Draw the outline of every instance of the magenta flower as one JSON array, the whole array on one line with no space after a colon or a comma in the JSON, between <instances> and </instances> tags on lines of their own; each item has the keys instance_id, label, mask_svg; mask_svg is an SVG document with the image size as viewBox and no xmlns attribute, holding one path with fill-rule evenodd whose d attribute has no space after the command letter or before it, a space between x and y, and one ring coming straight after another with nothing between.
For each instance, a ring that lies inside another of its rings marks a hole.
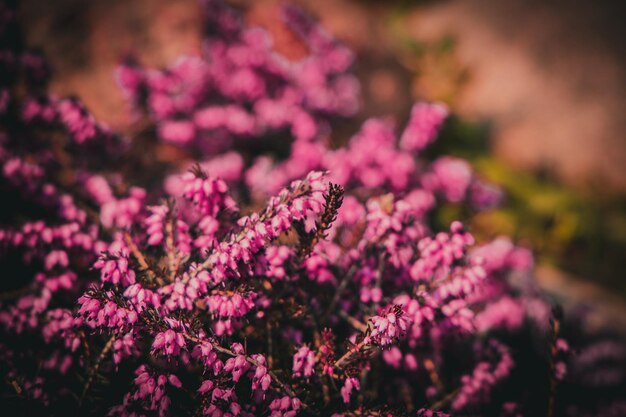
<instances>
[{"instance_id":1,"label":"magenta flower","mask_svg":"<svg viewBox=\"0 0 626 417\"><path fill-rule=\"evenodd\" d=\"M405 316L403 310L398 306L394 306L387 309L382 316L374 316L370 319L372 323L372 330L370 334L371 338L379 345L384 346L391 344L406 332L408 328L409 322Z\"/></svg>"},{"instance_id":2,"label":"magenta flower","mask_svg":"<svg viewBox=\"0 0 626 417\"><path fill-rule=\"evenodd\" d=\"M152 344L152 349L156 352L160 352L165 355L178 355L181 350L185 348L185 342L184 338L182 334L178 333L171 329L169 329L164 332L161 332L157 334Z\"/></svg>"},{"instance_id":3,"label":"magenta flower","mask_svg":"<svg viewBox=\"0 0 626 417\"><path fill-rule=\"evenodd\" d=\"M353 390L360 391L360 384L357 378L350 377L345 380L343 387L341 389L341 393L344 403L349 404L351 396Z\"/></svg>"},{"instance_id":4,"label":"magenta flower","mask_svg":"<svg viewBox=\"0 0 626 417\"><path fill-rule=\"evenodd\" d=\"M301 376L307 378L313 375L315 363L316 363L315 354L310 348L306 346L301 346L293 357L293 366L292 368L294 376L299 377Z\"/></svg>"},{"instance_id":5,"label":"magenta flower","mask_svg":"<svg viewBox=\"0 0 626 417\"><path fill-rule=\"evenodd\" d=\"M406 126L397 129L392 119L369 118L350 138L339 135L335 120L353 116L359 104L359 84L349 70L356 56L298 8L286 6L282 14L284 26L305 49L303 58L289 59L276 52L268 31L247 26L241 14L217 0L201 0L204 39L200 55L182 57L164 69L145 69L128 58L116 75L142 127L128 141L98 121L78 99L56 98L45 91L50 72L41 56L28 51L20 40L15 11L0 5L0 183L7 201L0 220L0 264L6 277L0 284L0 370L5 380L0 397L11 406L25 407L35 415L205 416L373 416L548 415L571 417L621 412L626 356L620 339L587 334L588 320L574 308L563 317L533 280L533 254L504 237L475 244L471 215L502 202L502 190L480 178L467 161L426 150L436 139L449 111L441 104L415 103ZM455 211L464 217L446 227L440 223ZM176 158L161 158L164 148L158 141L168 142L167 152L176 147Z\"/></svg>"}]
</instances>

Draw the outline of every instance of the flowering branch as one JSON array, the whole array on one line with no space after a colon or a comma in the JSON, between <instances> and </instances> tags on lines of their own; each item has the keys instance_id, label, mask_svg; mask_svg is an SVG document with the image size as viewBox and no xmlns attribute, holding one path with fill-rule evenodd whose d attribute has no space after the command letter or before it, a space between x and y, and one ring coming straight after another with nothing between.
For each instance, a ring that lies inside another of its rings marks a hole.
<instances>
[{"instance_id":1,"label":"flowering branch","mask_svg":"<svg viewBox=\"0 0 626 417\"><path fill-rule=\"evenodd\" d=\"M345 142L333 129L336 117L350 117L357 111L359 86L350 68L355 56L298 8L287 7L281 17L308 53L301 60L280 56L264 29L246 27L246 19L219 0L202 0L206 21L201 55L182 57L166 69L146 69L129 59L120 66L116 77L133 108L150 126L128 141L97 120L78 99L57 98L46 91L50 73L43 57L24 48L14 11L0 4L0 186L7 200L0 221L0 265L14 278L0 282L0 370L9 384L0 389L0 398L14 404L16 394L43 415L171 415L303 417L319 415L445 417L470 413L508 417L541 413L528 399L541 398L543 385L526 383L546 378L531 365L546 360L529 347L543 342L550 350L548 416L622 415L618 393L625 392L620 344L592 346L583 359L568 357L570 326L561 317L552 320L551 335L543 340L550 308L532 280L533 255L504 237L477 245L469 229L457 220L441 231L436 221L451 206L468 215L498 204L503 192L479 177L468 162L429 150L449 112L441 103L416 103L401 132L387 119L369 119ZM181 151L176 163L144 157L160 153L161 141ZM114 388L96 398L93 385L104 372ZM587 343L586 326L577 323L575 341ZM607 357L614 373L602 379ZM577 371L565 380L569 358ZM444 381L459 387L446 395ZM585 391L585 400L567 397ZM430 411L418 402L434 402ZM98 353L104 335L111 335ZM327 143L346 143L331 149Z\"/></svg>"}]
</instances>

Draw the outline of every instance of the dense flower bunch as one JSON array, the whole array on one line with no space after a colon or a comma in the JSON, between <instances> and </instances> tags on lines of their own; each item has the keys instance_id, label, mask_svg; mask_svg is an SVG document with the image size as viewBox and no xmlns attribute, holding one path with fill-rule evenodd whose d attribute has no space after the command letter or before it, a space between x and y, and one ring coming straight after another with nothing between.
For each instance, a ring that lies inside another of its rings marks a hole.
<instances>
[{"instance_id":1,"label":"dense flower bunch","mask_svg":"<svg viewBox=\"0 0 626 417\"><path fill-rule=\"evenodd\" d=\"M160 180L136 184L139 155L130 142L95 120L78 100L53 98L45 89L49 71L43 59L21 48L13 10L0 8L0 119L1 188L7 197L0 221L0 255L4 273L0 303L1 399L31 415L212 416L429 416L618 415L624 408L626 352L621 341L571 332L567 321L532 281L533 255L504 237L479 245L460 220L441 230L432 220L441 204L461 204L469 214L498 204L502 192L478 178L466 161L443 155L428 163L423 152L436 138L448 112L442 104L416 103L401 134L383 119L368 120L344 147L332 148L328 142L333 117L351 115L356 109L358 85L348 71L353 55L298 9L286 8L284 16L290 27L306 41L311 55L294 63L274 52L265 31L245 27L236 13L216 0L202 3L208 20L204 57L184 57L168 70L147 70L129 62L120 67L118 78L137 111L145 110L157 126L158 138L192 150L197 157L188 173L161 166Z\"/></svg>"},{"instance_id":2,"label":"dense flower bunch","mask_svg":"<svg viewBox=\"0 0 626 417\"><path fill-rule=\"evenodd\" d=\"M333 115L348 116L354 114L358 105L358 82L348 71L354 57L350 50L336 41L297 8L286 7L282 16L291 29L307 46L310 55L296 62L290 61L273 51L270 39L263 30L245 27L239 15L222 3L208 0L203 2L207 22L203 48L205 53L200 57L183 57L167 70L145 70L130 60L118 70L118 78L127 95L136 106L147 109L150 116L158 126L159 137L166 141L200 148L209 152L227 148L237 139L257 139L282 129L289 129L296 141L311 142L323 133L326 117Z\"/></svg>"}]
</instances>

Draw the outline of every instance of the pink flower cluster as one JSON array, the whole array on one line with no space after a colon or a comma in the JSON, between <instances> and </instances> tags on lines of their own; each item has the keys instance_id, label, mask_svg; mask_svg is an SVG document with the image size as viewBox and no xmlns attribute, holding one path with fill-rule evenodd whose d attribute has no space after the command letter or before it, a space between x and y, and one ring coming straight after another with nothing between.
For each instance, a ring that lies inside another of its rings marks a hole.
<instances>
[{"instance_id":1,"label":"pink flower cluster","mask_svg":"<svg viewBox=\"0 0 626 417\"><path fill-rule=\"evenodd\" d=\"M322 134L324 115L350 116L357 110L359 84L347 71L354 59L351 51L334 40L305 14L295 7L286 7L283 14L285 23L308 47L310 54L297 62L290 61L273 50L268 34L259 28L247 28L233 11L219 1L205 0L203 6L207 18L203 57L183 57L166 70L144 70L130 60L117 71L118 79L127 95L137 107L146 107L159 129L159 135L163 140L184 145L195 144L207 150L223 148L219 143L237 138L260 138L278 130L289 129L298 141L310 141Z\"/></svg>"},{"instance_id":2,"label":"pink flower cluster","mask_svg":"<svg viewBox=\"0 0 626 417\"><path fill-rule=\"evenodd\" d=\"M228 188L225 182L221 179L207 178L202 173L196 174L190 172L182 176L183 186L183 197L187 199L197 206L202 214L214 217L221 211L225 209L232 209L235 205L234 200L227 194Z\"/></svg>"},{"instance_id":3,"label":"pink flower cluster","mask_svg":"<svg viewBox=\"0 0 626 417\"><path fill-rule=\"evenodd\" d=\"M167 416L166 411L170 408L171 400L166 391L172 387L177 388L182 388L182 383L175 374L165 374L155 375L143 365L136 369L135 374L138 376L134 379L135 389L133 392L126 395L124 399L124 404L128 405L132 403L141 404L142 409L155 411L159 417ZM124 413L121 407L116 407L111 411L114 413L122 413L130 417L140 416L141 414L137 412Z\"/></svg>"},{"instance_id":4,"label":"pink flower cluster","mask_svg":"<svg viewBox=\"0 0 626 417\"><path fill-rule=\"evenodd\" d=\"M0 217L0 262L7 278L0 282L0 372L4 377L0 397L13 407L33 406L31 415L208 416L416 416L423 417L548 415L575 416L620 409L626 357L621 341L576 334L532 279L532 253L502 237L475 247L475 238L461 221L439 225L440 203L457 204L470 214L499 203L502 191L479 178L466 161L443 155L428 163L424 150L436 140L448 112L442 104L417 103L402 133L385 119L369 119L343 147L330 148L333 116L349 117L356 111L358 84L349 71L354 56L299 9L286 7L283 18L308 47L308 57L291 62L274 51L267 32L246 26L238 13L216 0L201 2L207 20L203 57L183 57L166 70L148 70L126 62L117 77L138 111L146 109L161 139L184 146L200 159L169 166L150 165L142 155L91 115L79 100L54 98L46 93L47 67L41 57L21 49L14 11L0 5L0 186L7 199ZM271 139L292 135L290 151ZM579 356L574 355L579 340L584 340ZM584 401L570 393L587 392Z\"/></svg>"},{"instance_id":5,"label":"pink flower cluster","mask_svg":"<svg viewBox=\"0 0 626 417\"><path fill-rule=\"evenodd\" d=\"M478 403L490 401L491 392L495 386L509 375L514 364L507 347L493 340L490 345L497 355L497 362L494 364L484 361L477 364L471 375L465 375L461 377L461 389L451 405L453 410L458 411L472 407L476 407Z\"/></svg>"},{"instance_id":6,"label":"pink flower cluster","mask_svg":"<svg viewBox=\"0 0 626 417\"><path fill-rule=\"evenodd\" d=\"M315 356L315 352L306 346L301 346L293 357L293 365L292 370L294 376L302 376L306 378L310 377L314 372L314 368L316 361Z\"/></svg>"},{"instance_id":7,"label":"pink flower cluster","mask_svg":"<svg viewBox=\"0 0 626 417\"><path fill-rule=\"evenodd\" d=\"M448 112L446 105L438 104L419 103L413 106L408 124L400 139L400 147L408 151L416 152L425 149L437 136L438 130L447 116Z\"/></svg>"},{"instance_id":8,"label":"pink flower cluster","mask_svg":"<svg viewBox=\"0 0 626 417\"><path fill-rule=\"evenodd\" d=\"M406 331L408 326L408 320L404 317L404 313L402 309L398 307L392 307L382 316L374 316L370 319L372 323L372 329L370 336L376 343L382 346L390 345Z\"/></svg>"}]
</instances>

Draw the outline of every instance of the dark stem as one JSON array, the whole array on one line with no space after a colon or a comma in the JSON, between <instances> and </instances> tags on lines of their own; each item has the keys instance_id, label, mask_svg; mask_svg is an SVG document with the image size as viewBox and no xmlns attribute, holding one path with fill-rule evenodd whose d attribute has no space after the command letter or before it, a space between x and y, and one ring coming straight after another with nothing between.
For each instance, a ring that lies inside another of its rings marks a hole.
<instances>
[{"instance_id":1,"label":"dark stem","mask_svg":"<svg viewBox=\"0 0 626 417\"><path fill-rule=\"evenodd\" d=\"M556 377L555 366L555 362L557 358L558 352L557 342L558 336L560 329L560 321L558 317L553 317L551 322L552 332L551 350L550 365L550 393L548 401L547 412L547 417L552 417L554 414L554 407L558 382Z\"/></svg>"},{"instance_id":2,"label":"dark stem","mask_svg":"<svg viewBox=\"0 0 626 417\"><path fill-rule=\"evenodd\" d=\"M100 367L102 362L113 346L116 339L116 336L111 336L106 343L91 369L89 370L87 379L81 395L80 401L79 405L82 405L84 399L93 382L94 379Z\"/></svg>"}]
</instances>

